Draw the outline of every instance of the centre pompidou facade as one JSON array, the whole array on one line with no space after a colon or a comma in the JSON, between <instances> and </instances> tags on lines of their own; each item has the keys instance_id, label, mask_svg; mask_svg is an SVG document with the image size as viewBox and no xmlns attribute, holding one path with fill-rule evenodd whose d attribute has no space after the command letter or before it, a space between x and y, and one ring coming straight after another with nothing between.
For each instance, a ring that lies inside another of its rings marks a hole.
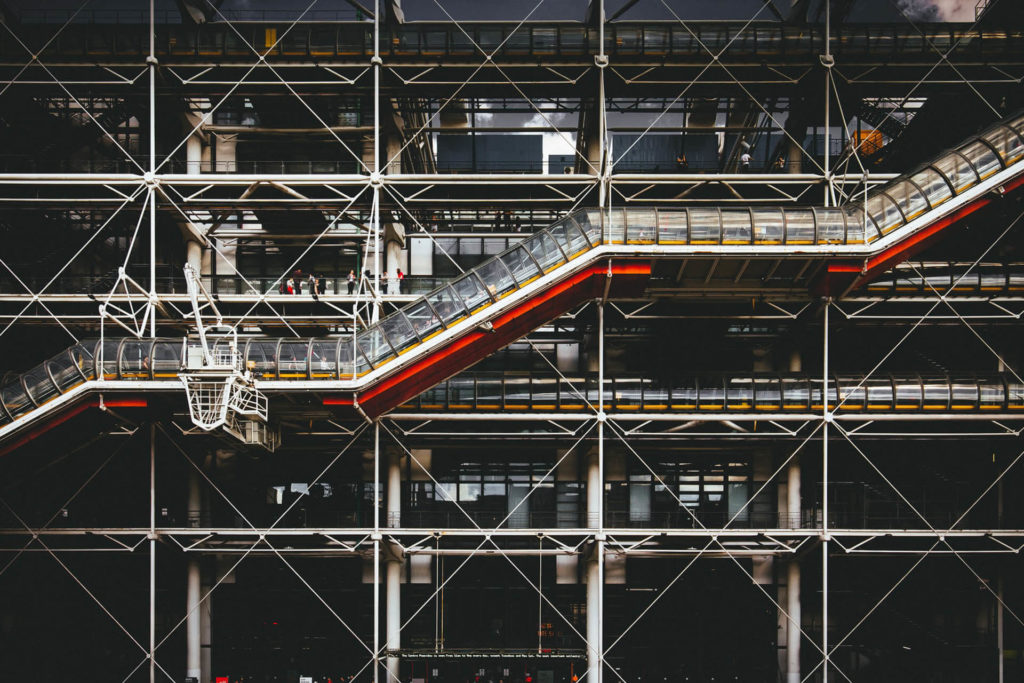
<instances>
[{"instance_id":1,"label":"centre pompidou facade","mask_svg":"<svg viewBox=\"0 0 1024 683\"><path fill-rule=\"evenodd\" d=\"M1022 480L1024 259L1020 240L1024 175L1024 9L1011 0L991 0L954 17L927 3L753 0L720 7L676 1L487 4L351 0L246 4L184 0L122 9L71 3L0 5L0 350L0 665L11 680L468 682L1016 680L1024 670L1024 595L1019 584L1024 509L1015 493Z\"/></svg>"}]
</instances>

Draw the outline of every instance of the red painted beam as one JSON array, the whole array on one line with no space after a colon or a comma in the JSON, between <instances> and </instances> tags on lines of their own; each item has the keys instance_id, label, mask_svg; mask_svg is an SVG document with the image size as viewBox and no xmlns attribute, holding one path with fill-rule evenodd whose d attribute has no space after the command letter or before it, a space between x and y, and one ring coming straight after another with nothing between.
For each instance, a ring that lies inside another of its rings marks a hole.
<instances>
[{"instance_id":1,"label":"red painted beam","mask_svg":"<svg viewBox=\"0 0 1024 683\"><path fill-rule=\"evenodd\" d=\"M841 261L828 264L825 272L811 288L815 294L835 296L864 284L879 274L915 255L935 241L942 231L992 203L994 199L987 197L981 197L903 240L861 263L846 261ZM1002 194L1007 194L1024 186L1024 175L999 188Z\"/></svg>"},{"instance_id":2,"label":"red painted beam","mask_svg":"<svg viewBox=\"0 0 1024 683\"><path fill-rule=\"evenodd\" d=\"M359 393L357 398L360 406L367 415L375 417L394 408L499 349L516 340L589 298L601 297L608 279L609 269L607 262L595 264L563 281L543 290L491 321L492 332L473 330L443 346L406 368ZM641 293L652 271L647 262L624 262L611 265L611 293L617 296ZM323 399L324 405L349 406L353 405L352 396L330 396Z\"/></svg>"},{"instance_id":3,"label":"red painted beam","mask_svg":"<svg viewBox=\"0 0 1024 683\"><path fill-rule=\"evenodd\" d=\"M100 398L95 398L72 405L69 409L56 412L51 418L38 425L15 441L0 448L0 457L24 445L91 408L100 408ZM148 407L148 400L143 397L122 397L102 400L105 407L139 407L143 408Z\"/></svg>"}]
</instances>

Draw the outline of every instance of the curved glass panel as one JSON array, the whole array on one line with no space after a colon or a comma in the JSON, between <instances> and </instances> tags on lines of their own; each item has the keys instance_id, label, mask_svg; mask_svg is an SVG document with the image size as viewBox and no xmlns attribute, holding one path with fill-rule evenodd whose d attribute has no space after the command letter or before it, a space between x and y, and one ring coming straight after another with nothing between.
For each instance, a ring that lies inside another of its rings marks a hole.
<instances>
[{"instance_id":1,"label":"curved glass panel","mask_svg":"<svg viewBox=\"0 0 1024 683\"><path fill-rule=\"evenodd\" d=\"M396 311L379 322L379 326L384 332L394 349L400 354L420 342L412 325L401 311Z\"/></svg>"},{"instance_id":2,"label":"curved glass panel","mask_svg":"<svg viewBox=\"0 0 1024 683\"><path fill-rule=\"evenodd\" d=\"M247 346L245 360L254 377L260 379L275 379L277 370L277 340L251 340Z\"/></svg>"},{"instance_id":3,"label":"curved glass panel","mask_svg":"<svg viewBox=\"0 0 1024 683\"><path fill-rule=\"evenodd\" d=\"M814 208L817 223L818 237L817 236L818 243L837 244L842 244L845 240L845 226L844 215L842 209L836 208Z\"/></svg>"},{"instance_id":4,"label":"curved glass panel","mask_svg":"<svg viewBox=\"0 0 1024 683\"><path fill-rule=\"evenodd\" d=\"M781 406L781 385L779 379L775 378L754 378L754 390L755 408L758 410L778 410Z\"/></svg>"},{"instance_id":5,"label":"curved glass panel","mask_svg":"<svg viewBox=\"0 0 1024 683\"><path fill-rule=\"evenodd\" d=\"M1024 383L1021 382L1015 379L1008 379L1006 383L1007 399L1007 408L1013 410L1019 410L1024 409Z\"/></svg>"},{"instance_id":6,"label":"curved glass panel","mask_svg":"<svg viewBox=\"0 0 1024 683\"><path fill-rule=\"evenodd\" d=\"M23 374L25 385L28 390L31 397L36 405L41 405L60 394L59 393L56 386L50 377L44 366L38 366Z\"/></svg>"},{"instance_id":7,"label":"curved glass panel","mask_svg":"<svg viewBox=\"0 0 1024 683\"><path fill-rule=\"evenodd\" d=\"M721 226L719 213L717 209L691 208L689 212L690 226L690 244L716 244L720 243Z\"/></svg>"},{"instance_id":8,"label":"curved glass panel","mask_svg":"<svg viewBox=\"0 0 1024 683\"><path fill-rule=\"evenodd\" d=\"M97 353L102 352L102 371L104 379L116 379L118 366L118 353L120 342L119 340L105 340L98 348Z\"/></svg>"},{"instance_id":9,"label":"curved glass panel","mask_svg":"<svg viewBox=\"0 0 1024 683\"><path fill-rule=\"evenodd\" d=\"M649 244L655 242L656 236L656 229L657 219L655 211L651 209L637 209L628 211L628 229L627 242L632 243Z\"/></svg>"},{"instance_id":10,"label":"curved glass panel","mask_svg":"<svg viewBox=\"0 0 1024 683\"><path fill-rule=\"evenodd\" d=\"M687 218L685 210L658 210L657 214L658 220L658 240L660 244L685 244L687 241Z\"/></svg>"},{"instance_id":11,"label":"curved glass panel","mask_svg":"<svg viewBox=\"0 0 1024 683\"><path fill-rule=\"evenodd\" d=\"M337 346L339 374L343 379L352 377L355 373L355 366L353 362L353 356L358 355L356 351L353 339L350 335L339 339Z\"/></svg>"},{"instance_id":12,"label":"curved glass panel","mask_svg":"<svg viewBox=\"0 0 1024 683\"><path fill-rule=\"evenodd\" d=\"M730 410L749 410L753 408L754 396L753 392L754 388L752 379L748 378L731 378L726 385L726 407Z\"/></svg>"},{"instance_id":13,"label":"curved glass panel","mask_svg":"<svg viewBox=\"0 0 1024 683\"><path fill-rule=\"evenodd\" d=\"M540 231L522 244L530 253L540 266L545 273L561 265L566 262L565 258L553 239L546 231Z\"/></svg>"},{"instance_id":14,"label":"curved glass panel","mask_svg":"<svg viewBox=\"0 0 1024 683\"><path fill-rule=\"evenodd\" d=\"M425 298L422 298L403 308L403 310L412 325L414 330L421 340L426 340L443 329L441 321L430 307Z\"/></svg>"},{"instance_id":15,"label":"curved glass panel","mask_svg":"<svg viewBox=\"0 0 1024 683\"><path fill-rule=\"evenodd\" d=\"M56 356L48 362L48 369L61 392L65 392L85 381L69 350L61 353Z\"/></svg>"},{"instance_id":16,"label":"curved glass panel","mask_svg":"<svg viewBox=\"0 0 1024 683\"><path fill-rule=\"evenodd\" d=\"M752 210L753 221L754 241L760 244L781 244L784 237L784 223L782 209L756 208Z\"/></svg>"},{"instance_id":17,"label":"curved glass panel","mask_svg":"<svg viewBox=\"0 0 1024 683\"><path fill-rule=\"evenodd\" d=\"M853 204L843 207L846 219L846 244L859 244L878 239L880 235L875 225L868 217L863 207L859 204Z\"/></svg>"},{"instance_id":18,"label":"curved glass panel","mask_svg":"<svg viewBox=\"0 0 1024 683\"><path fill-rule=\"evenodd\" d=\"M377 368L397 356L379 327L373 326L356 335L358 348L372 367Z\"/></svg>"},{"instance_id":19,"label":"curved glass panel","mask_svg":"<svg viewBox=\"0 0 1024 683\"><path fill-rule=\"evenodd\" d=\"M920 382L916 380L907 380L903 379L894 381L895 387L895 410L916 410L920 408L922 404L922 386Z\"/></svg>"},{"instance_id":20,"label":"curved glass panel","mask_svg":"<svg viewBox=\"0 0 1024 683\"><path fill-rule=\"evenodd\" d=\"M927 200L933 208L938 206L948 200L953 196L952 190L940 174L930 168L926 168L913 175L911 179L924 193Z\"/></svg>"},{"instance_id":21,"label":"curved glass panel","mask_svg":"<svg viewBox=\"0 0 1024 683\"><path fill-rule=\"evenodd\" d=\"M884 193L877 193L869 197L866 206L866 211L875 223L882 235L885 235L903 224L903 218L895 202Z\"/></svg>"},{"instance_id":22,"label":"curved glass panel","mask_svg":"<svg viewBox=\"0 0 1024 683\"><path fill-rule=\"evenodd\" d=\"M623 244L627 240L626 233L626 212L622 209L615 209L608 212L606 223L608 230L607 238L610 244ZM631 239L635 235L630 235Z\"/></svg>"},{"instance_id":23,"label":"curved glass panel","mask_svg":"<svg viewBox=\"0 0 1024 683\"><path fill-rule=\"evenodd\" d=\"M782 392L782 408L786 410L805 410L809 408L810 394L810 389L807 381L800 379L784 378L781 380Z\"/></svg>"},{"instance_id":24,"label":"curved glass panel","mask_svg":"<svg viewBox=\"0 0 1024 683\"><path fill-rule=\"evenodd\" d=\"M743 209L722 209L721 214L723 244L749 244L751 241L751 215L749 210Z\"/></svg>"},{"instance_id":25,"label":"curved glass panel","mask_svg":"<svg viewBox=\"0 0 1024 683\"><path fill-rule=\"evenodd\" d=\"M565 223L566 238L568 241L568 247L566 252L571 258L590 249L591 245L590 241L581 228L570 216Z\"/></svg>"},{"instance_id":26,"label":"curved glass panel","mask_svg":"<svg viewBox=\"0 0 1024 683\"><path fill-rule=\"evenodd\" d=\"M958 150L973 165L979 176L979 180L984 180L998 172L1002 167L1001 161L992 149L984 143L980 141L976 141L963 147Z\"/></svg>"},{"instance_id":27,"label":"curved glass panel","mask_svg":"<svg viewBox=\"0 0 1024 683\"><path fill-rule=\"evenodd\" d=\"M484 262L473 271L478 275L492 298L497 299L517 288L514 278L500 260L496 259Z\"/></svg>"},{"instance_id":28,"label":"curved glass panel","mask_svg":"<svg viewBox=\"0 0 1024 683\"><path fill-rule=\"evenodd\" d=\"M929 210L928 202L920 190L913 184L905 180L886 187L886 194L894 200L902 212L906 221L911 221Z\"/></svg>"},{"instance_id":29,"label":"curved glass panel","mask_svg":"<svg viewBox=\"0 0 1024 683\"><path fill-rule=\"evenodd\" d=\"M491 302L491 298L479 279L474 273L470 272L452 282L450 286L457 296L465 306L469 313L474 313L481 307ZM441 311L434 309L445 321L448 325L448 320ZM433 304L435 300L428 295L428 298Z\"/></svg>"},{"instance_id":30,"label":"curved glass panel","mask_svg":"<svg viewBox=\"0 0 1024 683\"><path fill-rule=\"evenodd\" d=\"M867 393L867 408L870 410L886 410L890 409L893 403L893 387L890 379L870 379L865 382Z\"/></svg>"},{"instance_id":31,"label":"curved glass panel","mask_svg":"<svg viewBox=\"0 0 1024 683\"><path fill-rule=\"evenodd\" d=\"M572 233L579 231L574 227L570 228L567 219L561 219L548 228L549 232L558 245L570 260L577 252L572 248L571 239Z\"/></svg>"},{"instance_id":32,"label":"curved glass panel","mask_svg":"<svg viewBox=\"0 0 1024 683\"><path fill-rule=\"evenodd\" d=\"M598 220L592 220L592 217L599 218L598 212L577 211L569 215L569 218L577 223L579 228L587 238L590 246L597 246L601 244L602 238L602 223Z\"/></svg>"},{"instance_id":33,"label":"curved glass panel","mask_svg":"<svg viewBox=\"0 0 1024 683\"><path fill-rule=\"evenodd\" d=\"M1002 409L1005 396L1005 392L1002 381L996 380L982 380L979 385L979 408L982 410L995 410Z\"/></svg>"},{"instance_id":34,"label":"curved glass panel","mask_svg":"<svg viewBox=\"0 0 1024 683\"><path fill-rule=\"evenodd\" d=\"M533 260L525 248L521 246L516 246L498 258L504 264L515 280L519 287L522 287L541 276L542 272L538 266Z\"/></svg>"},{"instance_id":35,"label":"curved glass panel","mask_svg":"<svg viewBox=\"0 0 1024 683\"><path fill-rule=\"evenodd\" d=\"M950 408L953 410L971 410L977 405L979 396L977 381L973 379L954 379L951 386L951 397Z\"/></svg>"},{"instance_id":36,"label":"curved glass panel","mask_svg":"<svg viewBox=\"0 0 1024 683\"><path fill-rule=\"evenodd\" d=\"M725 401L725 390L721 381L714 379L701 379L698 388L699 402L699 408L702 410L720 410L724 407Z\"/></svg>"},{"instance_id":37,"label":"curved glass panel","mask_svg":"<svg viewBox=\"0 0 1024 683\"><path fill-rule=\"evenodd\" d=\"M812 210L808 209L788 209L784 210L786 225L786 244L813 244L815 241L815 229L814 214Z\"/></svg>"},{"instance_id":38,"label":"curved glass panel","mask_svg":"<svg viewBox=\"0 0 1024 683\"><path fill-rule=\"evenodd\" d=\"M176 378L181 368L181 362L182 340L176 341L158 341L154 343L152 351L152 361L153 377L157 379Z\"/></svg>"},{"instance_id":39,"label":"curved glass panel","mask_svg":"<svg viewBox=\"0 0 1024 683\"><path fill-rule=\"evenodd\" d=\"M469 314L462 302L451 287L443 287L428 295L427 299L435 312L441 319L445 326L449 326L455 322L465 317ZM461 281L472 277L472 273L459 279Z\"/></svg>"},{"instance_id":40,"label":"curved glass panel","mask_svg":"<svg viewBox=\"0 0 1024 683\"><path fill-rule=\"evenodd\" d=\"M948 409L950 401L950 383L944 378L939 379L927 379L923 381L923 409L928 410L944 410Z\"/></svg>"},{"instance_id":41,"label":"curved glass panel","mask_svg":"<svg viewBox=\"0 0 1024 683\"><path fill-rule=\"evenodd\" d=\"M279 366L278 370L280 379L307 379L307 368L308 340L283 340L279 347Z\"/></svg>"},{"instance_id":42,"label":"curved glass panel","mask_svg":"<svg viewBox=\"0 0 1024 683\"><path fill-rule=\"evenodd\" d=\"M957 194L962 192L972 186L978 181L978 177L972 165L957 153L951 153L933 162L932 166L946 178Z\"/></svg>"},{"instance_id":43,"label":"curved glass panel","mask_svg":"<svg viewBox=\"0 0 1024 683\"><path fill-rule=\"evenodd\" d=\"M309 371L311 379L331 379L336 377L338 369L337 360L337 340L331 339L322 341L314 341L310 344L309 359Z\"/></svg>"},{"instance_id":44,"label":"curved glass panel","mask_svg":"<svg viewBox=\"0 0 1024 683\"><path fill-rule=\"evenodd\" d=\"M0 397L3 401L5 408L9 414L16 418L20 415L30 410L34 407L19 380L14 383L8 385L0 389Z\"/></svg>"},{"instance_id":45,"label":"curved glass panel","mask_svg":"<svg viewBox=\"0 0 1024 683\"><path fill-rule=\"evenodd\" d=\"M1001 158L1004 164L1008 166L1024 158L1024 142L1016 132L1009 128L1004 126L1000 126L984 134L983 138L994 147Z\"/></svg>"},{"instance_id":46,"label":"curved glass panel","mask_svg":"<svg viewBox=\"0 0 1024 683\"><path fill-rule=\"evenodd\" d=\"M122 378L149 378L152 365L152 360L150 356L151 343L147 341L126 340L122 345L120 351L120 372Z\"/></svg>"}]
</instances>

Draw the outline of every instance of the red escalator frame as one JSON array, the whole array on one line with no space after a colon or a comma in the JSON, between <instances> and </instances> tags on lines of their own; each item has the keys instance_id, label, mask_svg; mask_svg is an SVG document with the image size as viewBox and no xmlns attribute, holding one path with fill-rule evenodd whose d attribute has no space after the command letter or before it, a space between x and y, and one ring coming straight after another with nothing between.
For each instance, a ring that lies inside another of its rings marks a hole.
<instances>
[{"instance_id":1,"label":"red escalator frame","mask_svg":"<svg viewBox=\"0 0 1024 683\"><path fill-rule=\"evenodd\" d=\"M394 408L544 324L556 318L583 301L602 296L610 275L609 295L626 296L641 294L651 274L651 263L626 261L610 264L603 262L592 265L550 288L542 290L493 320L491 331L474 330L443 346L399 372L356 394L359 406L369 417L376 417ZM353 395L343 396L328 396L323 399L324 405L353 408Z\"/></svg>"}]
</instances>

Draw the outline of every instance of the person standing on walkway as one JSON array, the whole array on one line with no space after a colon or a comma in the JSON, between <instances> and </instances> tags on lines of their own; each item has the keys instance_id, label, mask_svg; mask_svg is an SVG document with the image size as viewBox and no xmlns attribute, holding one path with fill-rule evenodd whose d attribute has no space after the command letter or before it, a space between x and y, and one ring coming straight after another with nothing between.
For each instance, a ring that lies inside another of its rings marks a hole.
<instances>
[{"instance_id":1,"label":"person standing on walkway","mask_svg":"<svg viewBox=\"0 0 1024 683\"><path fill-rule=\"evenodd\" d=\"M349 296L353 295L356 283L356 278L353 270L350 269L347 279L347 292Z\"/></svg>"}]
</instances>

